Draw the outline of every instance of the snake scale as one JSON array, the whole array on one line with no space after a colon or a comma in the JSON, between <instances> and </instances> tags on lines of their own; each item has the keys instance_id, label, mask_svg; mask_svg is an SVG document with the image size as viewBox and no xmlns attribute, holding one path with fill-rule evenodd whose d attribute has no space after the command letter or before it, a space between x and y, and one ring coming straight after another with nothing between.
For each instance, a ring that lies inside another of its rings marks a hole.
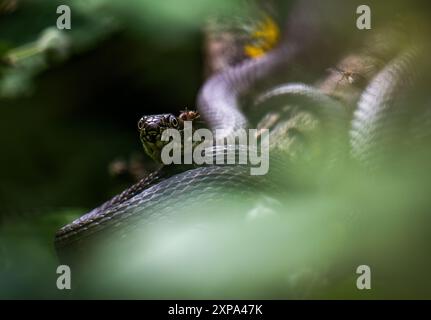
<instances>
[{"instance_id":1,"label":"snake scale","mask_svg":"<svg viewBox=\"0 0 431 320\"><path fill-rule=\"evenodd\" d=\"M289 119L302 119L302 113L312 113L324 129L324 138L318 141L325 144L321 148L330 161L337 160L344 151L344 145L351 156L364 164L374 160L374 155L399 128L391 119L397 119L397 107L399 100L406 96L417 80L413 75L422 68L425 49L398 38L408 39L409 35L398 35L381 41L383 31L377 31L356 46L359 68L354 74L363 74L364 81L349 80L344 74L333 74L321 77L318 81L306 84L295 78L297 74L292 66L308 64L308 58L317 52L328 52L328 59L322 54L318 66L323 70L346 57L346 52L331 56L334 51L332 44L338 42L341 34L322 29L328 23L325 14L321 14L322 5L315 1L300 1L288 20L286 37L277 48L260 58L250 59L214 75L205 82L198 96L197 105L198 111L211 130L223 129L227 138L238 129L267 126L272 129L270 139L270 173L266 176L251 177L247 166L212 165L208 166L166 166L153 173L119 195L59 230L56 235L55 244L59 253L85 251L86 245L96 239L103 239L108 234L118 240L142 225L177 214L179 206L183 211L213 201L221 201L233 191L251 199L260 193L273 193L283 187L283 182L277 185L276 173L286 167L291 149L285 146L289 144L289 135L301 136L301 130L290 124ZM370 57L378 62L365 72L365 61ZM272 82L276 75L282 75L283 81Z\"/></svg>"}]
</instances>

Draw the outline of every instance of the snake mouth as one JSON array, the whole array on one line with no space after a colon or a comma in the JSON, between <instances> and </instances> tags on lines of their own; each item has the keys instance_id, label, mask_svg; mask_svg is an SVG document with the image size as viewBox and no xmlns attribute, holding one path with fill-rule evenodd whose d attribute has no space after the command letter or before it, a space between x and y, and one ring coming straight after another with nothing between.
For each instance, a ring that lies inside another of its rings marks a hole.
<instances>
[{"instance_id":1,"label":"snake mouth","mask_svg":"<svg viewBox=\"0 0 431 320\"><path fill-rule=\"evenodd\" d=\"M141 140L147 140L145 141L152 143L156 143L159 139L160 141L161 134L161 130L158 130L154 129L152 130L142 130L141 133Z\"/></svg>"}]
</instances>

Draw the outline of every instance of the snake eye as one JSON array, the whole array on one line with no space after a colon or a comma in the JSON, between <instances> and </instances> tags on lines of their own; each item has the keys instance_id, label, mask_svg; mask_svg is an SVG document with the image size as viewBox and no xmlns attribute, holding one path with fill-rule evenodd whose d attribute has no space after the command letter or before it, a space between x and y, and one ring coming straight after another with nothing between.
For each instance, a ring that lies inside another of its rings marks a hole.
<instances>
[{"instance_id":1,"label":"snake eye","mask_svg":"<svg viewBox=\"0 0 431 320\"><path fill-rule=\"evenodd\" d=\"M178 121L176 117L175 116L171 116L170 119L170 123L174 128L178 127Z\"/></svg>"},{"instance_id":2,"label":"snake eye","mask_svg":"<svg viewBox=\"0 0 431 320\"><path fill-rule=\"evenodd\" d=\"M145 127L144 126L145 120L143 116L138 122L138 129L141 130Z\"/></svg>"}]
</instances>

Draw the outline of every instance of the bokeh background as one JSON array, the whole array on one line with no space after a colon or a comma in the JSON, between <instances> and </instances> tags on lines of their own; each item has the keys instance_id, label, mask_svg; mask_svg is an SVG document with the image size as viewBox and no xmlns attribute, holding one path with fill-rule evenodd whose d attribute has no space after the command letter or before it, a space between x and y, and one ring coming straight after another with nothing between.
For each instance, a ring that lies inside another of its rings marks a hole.
<instances>
[{"instance_id":1,"label":"bokeh background","mask_svg":"<svg viewBox=\"0 0 431 320\"><path fill-rule=\"evenodd\" d=\"M362 298L431 298L426 274L431 260L428 256L428 183L416 180L424 173L419 169L406 176L394 176L385 171L374 186L343 168L330 182L334 188L310 199L306 195L289 199L294 214L245 226L234 218L227 227L221 214L204 238L180 225L173 229L153 229L159 232L145 261L135 261L134 267L144 265L146 269L141 280L148 283L147 292L126 285L136 281L133 268L118 274L117 291L107 292L102 282L87 293L59 291L56 286L58 260L53 245L54 234L56 230L121 191L155 166L144 156L135 125L142 114L172 112L195 107L196 95L205 78L204 43L203 25L211 15L241 16L243 10L234 1L180 0L70 0L0 0L0 298L113 298L133 297L156 298L283 298L287 297ZM375 290L365 293L355 289L355 266L368 261L376 270ZM55 27L57 18L56 9L59 4L71 5L72 13L72 30L58 31ZM366 216L358 221L347 213L352 203L366 203ZM329 277L320 277L334 259L340 262ZM211 252L222 252L225 260L216 260ZM352 270L347 276L336 278L339 271ZM316 283L326 289L313 290ZM425 163L426 154L417 163ZM284 1L287 9L291 1Z\"/></svg>"},{"instance_id":2,"label":"bokeh background","mask_svg":"<svg viewBox=\"0 0 431 320\"><path fill-rule=\"evenodd\" d=\"M129 162L146 161L138 136L136 123L143 114L171 112L194 107L196 93L203 80L201 25L205 15L227 6L226 2L195 1L182 6L173 1L0 1L0 59L13 52L22 57L12 66L4 61L0 67L0 143L2 151L0 178L0 296L5 298L22 297L44 297L46 292L54 293L56 258L52 244L55 230L104 201L134 182L134 176L128 173ZM55 10L60 3L70 5L72 12L72 29L61 32L55 27L58 15ZM125 174L110 174L113 162L122 168L126 165ZM43 40L51 44L47 50L41 49ZM148 161L149 170L153 169Z\"/></svg>"}]
</instances>

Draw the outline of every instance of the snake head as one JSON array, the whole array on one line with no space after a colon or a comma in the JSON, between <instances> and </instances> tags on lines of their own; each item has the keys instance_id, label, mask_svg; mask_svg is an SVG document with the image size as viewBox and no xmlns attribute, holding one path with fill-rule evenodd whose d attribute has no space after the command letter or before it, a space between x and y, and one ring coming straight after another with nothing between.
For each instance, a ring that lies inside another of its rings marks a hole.
<instances>
[{"instance_id":1,"label":"snake head","mask_svg":"<svg viewBox=\"0 0 431 320\"><path fill-rule=\"evenodd\" d=\"M170 113L165 114L142 116L138 123L138 129L140 133L140 138L143 145L144 149L149 156L157 162L161 162L161 152L164 146L170 142L161 140L163 132L167 129L174 129L179 130L183 139L184 123L186 121L191 121L199 127L199 123L200 116L198 112L189 110L184 111L181 111L178 117Z\"/></svg>"},{"instance_id":2,"label":"snake head","mask_svg":"<svg viewBox=\"0 0 431 320\"><path fill-rule=\"evenodd\" d=\"M140 133L140 139L147 154L157 162L161 162L160 158L161 150L169 141L161 141L162 133L167 129L173 129L182 130L181 119L172 114L168 113L168 114L153 115L143 116L138 122L138 129Z\"/></svg>"}]
</instances>

